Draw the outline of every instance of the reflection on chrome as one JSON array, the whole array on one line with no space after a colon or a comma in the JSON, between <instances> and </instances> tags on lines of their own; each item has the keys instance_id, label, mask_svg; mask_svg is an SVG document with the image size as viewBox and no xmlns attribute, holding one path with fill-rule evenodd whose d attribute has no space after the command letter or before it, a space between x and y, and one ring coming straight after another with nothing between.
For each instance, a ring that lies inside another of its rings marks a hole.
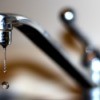
<instances>
[{"instance_id":1,"label":"reflection on chrome","mask_svg":"<svg viewBox=\"0 0 100 100\"><path fill-rule=\"evenodd\" d=\"M4 16L0 15L0 29L3 29L3 22Z\"/></svg>"},{"instance_id":2,"label":"reflection on chrome","mask_svg":"<svg viewBox=\"0 0 100 100\"><path fill-rule=\"evenodd\" d=\"M67 13L66 11L64 15L67 20L72 20L74 17L73 13L69 11Z\"/></svg>"},{"instance_id":3,"label":"reflection on chrome","mask_svg":"<svg viewBox=\"0 0 100 100\"><path fill-rule=\"evenodd\" d=\"M100 59L96 58L94 58L93 60L92 58L91 65L91 72L92 70L91 78L93 82L97 85L97 87L92 89L90 93L91 97L91 100L100 100Z\"/></svg>"},{"instance_id":4,"label":"reflection on chrome","mask_svg":"<svg viewBox=\"0 0 100 100\"><path fill-rule=\"evenodd\" d=\"M91 74L92 81L97 85L100 86L100 60L98 58L94 58L91 63L91 72L92 76Z\"/></svg>"},{"instance_id":5,"label":"reflection on chrome","mask_svg":"<svg viewBox=\"0 0 100 100\"><path fill-rule=\"evenodd\" d=\"M90 100L100 100L100 87L98 87L93 89L92 89L90 93L92 99Z\"/></svg>"}]
</instances>

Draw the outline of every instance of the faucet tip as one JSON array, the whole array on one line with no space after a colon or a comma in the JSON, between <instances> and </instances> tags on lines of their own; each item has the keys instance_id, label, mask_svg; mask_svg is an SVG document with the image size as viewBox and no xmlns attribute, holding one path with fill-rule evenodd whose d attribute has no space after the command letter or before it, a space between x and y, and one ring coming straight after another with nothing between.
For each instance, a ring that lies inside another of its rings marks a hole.
<instances>
[{"instance_id":1,"label":"faucet tip","mask_svg":"<svg viewBox=\"0 0 100 100\"><path fill-rule=\"evenodd\" d=\"M4 48L11 43L11 39L12 35L11 36L12 30L12 24L8 16L4 15L5 14L0 14L0 43L3 47Z\"/></svg>"}]
</instances>

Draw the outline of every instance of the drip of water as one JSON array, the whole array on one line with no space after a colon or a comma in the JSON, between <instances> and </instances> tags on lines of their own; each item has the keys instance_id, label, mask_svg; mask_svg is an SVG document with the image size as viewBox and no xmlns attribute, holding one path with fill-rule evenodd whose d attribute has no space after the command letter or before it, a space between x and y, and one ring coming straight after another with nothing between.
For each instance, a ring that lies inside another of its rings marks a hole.
<instances>
[{"instance_id":1,"label":"drip of water","mask_svg":"<svg viewBox=\"0 0 100 100\"><path fill-rule=\"evenodd\" d=\"M3 72L6 73L7 71L7 66L6 53L6 47L3 48L4 53L3 66ZM1 84L3 89L8 89L9 87L9 83L7 81L3 81Z\"/></svg>"},{"instance_id":2,"label":"drip of water","mask_svg":"<svg viewBox=\"0 0 100 100\"><path fill-rule=\"evenodd\" d=\"M6 73L7 71L7 66L6 53L6 48L3 48L4 52L4 59L3 68L3 72Z\"/></svg>"},{"instance_id":3,"label":"drip of water","mask_svg":"<svg viewBox=\"0 0 100 100\"><path fill-rule=\"evenodd\" d=\"M2 83L2 88L4 89L8 89L9 87L9 83L5 81L3 82Z\"/></svg>"}]
</instances>

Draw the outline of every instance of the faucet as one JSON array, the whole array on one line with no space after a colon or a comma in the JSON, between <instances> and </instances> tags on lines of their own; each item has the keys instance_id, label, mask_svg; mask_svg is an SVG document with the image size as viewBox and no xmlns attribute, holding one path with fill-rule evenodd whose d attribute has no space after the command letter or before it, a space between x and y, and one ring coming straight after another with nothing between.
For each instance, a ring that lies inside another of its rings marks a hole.
<instances>
[{"instance_id":1,"label":"faucet","mask_svg":"<svg viewBox=\"0 0 100 100\"><path fill-rule=\"evenodd\" d=\"M71 33L77 40L84 45L84 49L82 57L82 63L84 67L89 69L90 71L90 77L93 82L97 85L100 86L100 52L91 44L89 42L86 38L87 37L82 36L82 35L78 30L75 24L74 25L75 16L76 18L75 13L71 8L68 8L61 12L61 16L60 14L61 19L63 22L65 26L66 27L70 30L68 31L71 31Z\"/></svg>"},{"instance_id":2,"label":"faucet","mask_svg":"<svg viewBox=\"0 0 100 100\"><path fill-rule=\"evenodd\" d=\"M11 18L4 14L1 14L0 17L0 43L4 48L11 43L12 33L12 25Z\"/></svg>"},{"instance_id":3,"label":"faucet","mask_svg":"<svg viewBox=\"0 0 100 100\"><path fill-rule=\"evenodd\" d=\"M83 34L82 35L76 26L74 22L76 15L75 17L75 13L74 10L70 8L67 8L63 10L60 14L61 21L62 21L65 26L66 28L67 26L68 32L69 30L73 37L74 36L82 45L83 43L84 49L81 61L83 65L87 70L89 69L90 78L92 81L92 82L96 84L96 87L93 88L89 90L88 89L84 89L83 92L84 100L99 100L100 98L100 53L98 49L96 48L90 43L89 42L86 38L87 37L82 36Z\"/></svg>"},{"instance_id":4,"label":"faucet","mask_svg":"<svg viewBox=\"0 0 100 100\"><path fill-rule=\"evenodd\" d=\"M10 44L11 44L12 37L12 33L13 27L17 29L23 33L25 35L34 43L41 49L59 65L60 65L63 70L75 79L77 83L84 88L90 88L94 86L94 85L91 81L90 79L89 79L71 64L67 59L64 54L64 50L63 52L61 47L60 49L55 43L54 41L53 43L53 40L49 35L47 31L46 31L39 25L35 22L33 22L29 19L21 15L6 13L0 13L0 43L3 47L4 48L8 46Z\"/></svg>"}]
</instances>

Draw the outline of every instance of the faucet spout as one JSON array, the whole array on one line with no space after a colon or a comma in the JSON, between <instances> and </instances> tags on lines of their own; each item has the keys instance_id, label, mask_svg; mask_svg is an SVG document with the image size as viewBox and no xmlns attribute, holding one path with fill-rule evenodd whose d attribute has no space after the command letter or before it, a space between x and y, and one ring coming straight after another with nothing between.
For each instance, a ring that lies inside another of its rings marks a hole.
<instances>
[{"instance_id":1,"label":"faucet spout","mask_svg":"<svg viewBox=\"0 0 100 100\"><path fill-rule=\"evenodd\" d=\"M62 48L59 48L52 39L47 32L48 31L43 30L43 28L39 27L41 26L36 23L37 22L32 22L27 18L19 15L13 14L6 14L2 15L1 13L0 17L1 15L0 24L0 32L1 30L0 37L0 41L1 45L5 47L6 46L11 43L11 36L12 26L13 26L23 33L25 35L34 43L41 49L50 57L59 65L60 65L63 70L71 75L82 87L89 88L93 87L94 85L91 81L90 79L89 79L76 68L71 64L70 63L67 59L64 54L66 54Z\"/></svg>"}]
</instances>

